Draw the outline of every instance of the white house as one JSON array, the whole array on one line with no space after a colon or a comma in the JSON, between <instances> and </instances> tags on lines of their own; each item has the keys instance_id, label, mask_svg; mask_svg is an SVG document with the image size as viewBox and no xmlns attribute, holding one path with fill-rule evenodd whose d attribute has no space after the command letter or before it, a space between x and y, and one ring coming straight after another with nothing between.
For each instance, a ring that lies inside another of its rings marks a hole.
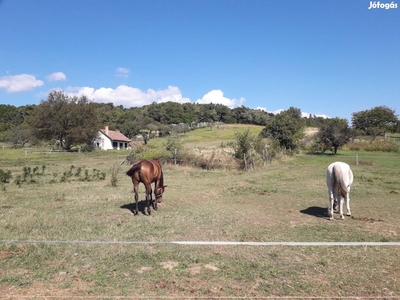
<instances>
[{"instance_id":1,"label":"white house","mask_svg":"<svg viewBox=\"0 0 400 300\"><path fill-rule=\"evenodd\" d=\"M98 131L98 136L94 142L95 143L95 147L104 150L121 149L125 149L130 148L130 142L132 141L120 132L118 131L113 131L108 129L108 126L105 126L105 128Z\"/></svg>"}]
</instances>

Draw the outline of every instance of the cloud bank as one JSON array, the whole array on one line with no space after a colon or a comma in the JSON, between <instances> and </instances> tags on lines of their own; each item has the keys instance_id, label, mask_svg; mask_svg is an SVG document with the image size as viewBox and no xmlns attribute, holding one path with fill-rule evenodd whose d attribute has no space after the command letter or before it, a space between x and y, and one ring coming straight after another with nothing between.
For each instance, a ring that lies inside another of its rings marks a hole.
<instances>
[{"instance_id":1,"label":"cloud bank","mask_svg":"<svg viewBox=\"0 0 400 300\"><path fill-rule=\"evenodd\" d=\"M306 117L307 119L311 115L318 117L326 118L330 118L330 117L324 114L312 114L305 112L301 112L302 117ZM268 111L266 108L262 107L257 107L256 109L262 110L266 112L271 113L275 115L280 113L285 110L284 109L280 109L272 111Z\"/></svg>"},{"instance_id":2,"label":"cloud bank","mask_svg":"<svg viewBox=\"0 0 400 300\"><path fill-rule=\"evenodd\" d=\"M112 103L116 105L122 105L125 107L138 107L150 104L154 102L159 103L170 101L180 103L191 103L191 99L184 97L178 87L174 86L169 86L165 89L158 90L150 89L143 91L137 88L125 85L121 85L115 88L102 87L97 89L90 87L68 87L65 89L58 87L57 90L64 90L70 96L78 96L86 95L88 98L101 103ZM4 89L9 93L15 93L29 91L44 85L44 81L36 79L34 75L22 74L13 76L5 76L0 78L0 88ZM201 99L199 99L194 103L204 104L211 103L224 105L228 107L233 108L243 104L245 100L244 98L236 99L227 98L221 90L212 90L204 95ZM61 81L67 80L66 75L62 72L54 72L46 77L48 82ZM125 68L116 68L116 76L123 77L128 77L130 70Z\"/></svg>"},{"instance_id":3,"label":"cloud bank","mask_svg":"<svg viewBox=\"0 0 400 300\"><path fill-rule=\"evenodd\" d=\"M175 86L168 86L168 88L159 90L148 89L145 91L125 85L121 85L115 88L111 88L103 87L96 89L92 87L68 87L65 89L57 88L57 90L63 90L70 96L80 96L85 95L90 99L100 103L112 103L115 105L121 105L125 107L139 107L153 103L161 103L170 101L180 103L191 103L190 99L182 96L180 89ZM0 77L0 88L4 89L9 93L25 92L44 85L44 82L35 78L35 76L27 74ZM199 104L221 104L230 108L234 108L243 105L246 100L245 98L235 99L226 98L222 90L217 89L209 92L195 102ZM62 72L55 72L46 77L49 82L67 80L66 75ZM115 70L117 77L128 77L130 69L120 67ZM280 109L273 111L269 111L264 107L258 107L255 109L259 109L269 113L278 114L285 109ZM311 114L318 117L329 118L329 116L322 114ZM309 117L311 113L302 112L302 117Z\"/></svg>"},{"instance_id":4,"label":"cloud bank","mask_svg":"<svg viewBox=\"0 0 400 300\"><path fill-rule=\"evenodd\" d=\"M110 88L103 88L95 89L91 87L80 87L76 88L72 87L67 88L66 92L72 96L79 96L86 95L88 98L101 103L108 103L112 102L116 105L122 105L126 107L133 107L147 105L154 102L158 103L171 101L181 103L191 102L189 98L184 98L181 93L178 87L170 86L166 89L155 91L157 90L149 89L146 91L124 85L121 85L114 89Z\"/></svg>"},{"instance_id":5,"label":"cloud bank","mask_svg":"<svg viewBox=\"0 0 400 300\"><path fill-rule=\"evenodd\" d=\"M37 80L34 76L26 74L20 74L22 75L8 76L0 77L0 88L6 89L7 92L12 93L22 92L29 91L37 87L43 86L44 82L40 80Z\"/></svg>"}]
</instances>

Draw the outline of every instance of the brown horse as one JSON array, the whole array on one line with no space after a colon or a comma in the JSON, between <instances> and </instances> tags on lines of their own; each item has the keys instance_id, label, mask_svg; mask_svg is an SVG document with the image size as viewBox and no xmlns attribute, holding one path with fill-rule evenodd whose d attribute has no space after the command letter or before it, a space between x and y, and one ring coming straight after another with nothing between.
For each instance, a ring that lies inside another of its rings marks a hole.
<instances>
[{"instance_id":1,"label":"brown horse","mask_svg":"<svg viewBox=\"0 0 400 300\"><path fill-rule=\"evenodd\" d=\"M131 177L134 187L135 198L136 204L136 209L134 213L136 216L138 213L138 197L139 183L142 182L145 186L146 191L147 211L149 215L151 214L150 207L150 202L152 205L154 210L158 210L157 203L160 203L162 199L162 195L166 186L164 186L163 179L163 174L161 166L159 162L155 158L150 160L141 160L135 163L126 173L127 175ZM154 181L155 185L155 189L154 192L155 196L155 200L152 200L152 190L151 185Z\"/></svg>"}]
</instances>

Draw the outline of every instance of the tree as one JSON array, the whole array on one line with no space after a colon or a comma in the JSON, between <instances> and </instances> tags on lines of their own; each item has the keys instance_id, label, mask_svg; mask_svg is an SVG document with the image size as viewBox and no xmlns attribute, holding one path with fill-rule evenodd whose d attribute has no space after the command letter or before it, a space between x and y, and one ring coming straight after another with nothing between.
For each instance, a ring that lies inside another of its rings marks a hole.
<instances>
[{"instance_id":1,"label":"tree","mask_svg":"<svg viewBox=\"0 0 400 300\"><path fill-rule=\"evenodd\" d=\"M348 125L347 119L333 118L335 119L328 119L320 128L317 134L316 139L314 146L318 148L324 152L327 150L332 150L335 155L339 147L343 146L347 143L351 136L351 130Z\"/></svg>"},{"instance_id":2,"label":"tree","mask_svg":"<svg viewBox=\"0 0 400 300\"><path fill-rule=\"evenodd\" d=\"M252 145L254 141L254 137L252 135L250 131L250 129L247 129L241 132L235 132L235 138L236 142L234 145L234 149L235 157L241 159L242 159L244 155L248 155L251 149L252 149Z\"/></svg>"},{"instance_id":3,"label":"tree","mask_svg":"<svg viewBox=\"0 0 400 300\"><path fill-rule=\"evenodd\" d=\"M125 122L120 128L121 133L125 135L127 137L132 138L136 135L140 133L141 128L140 127L136 122L129 120Z\"/></svg>"},{"instance_id":4,"label":"tree","mask_svg":"<svg viewBox=\"0 0 400 300\"><path fill-rule=\"evenodd\" d=\"M395 110L391 109L386 106L378 106L371 109L353 113L352 116L352 124L354 129L360 130L366 134L371 135L375 138L376 136L383 135L387 132L396 132L399 122Z\"/></svg>"},{"instance_id":5,"label":"tree","mask_svg":"<svg viewBox=\"0 0 400 300\"><path fill-rule=\"evenodd\" d=\"M32 136L31 128L26 124L24 122L23 124L12 127L11 129L7 131L7 141L11 143L14 147L19 146L24 147L25 144L31 140Z\"/></svg>"},{"instance_id":6,"label":"tree","mask_svg":"<svg viewBox=\"0 0 400 300\"><path fill-rule=\"evenodd\" d=\"M160 121L165 124L178 124L182 122L183 108L181 104L175 102L169 101L164 103L160 104L162 109L162 115Z\"/></svg>"},{"instance_id":7,"label":"tree","mask_svg":"<svg viewBox=\"0 0 400 300\"><path fill-rule=\"evenodd\" d=\"M6 105L0 104L0 132L5 131L13 127L20 125L24 122L25 116L23 109L15 107L16 106L10 105Z\"/></svg>"},{"instance_id":8,"label":"tree","mask_svg":"<svg viewBox=\"0 0 400 300\"><path fill-rule=\"evenodd\" d=\"M279 143L279 146L288 149L295 150L299 145L300 139L304 137L304 126L305 122L302 117L300 109L290 107L289 109L280 113L274 117L267 120L267 124L260 134L262 137L269 138Z\"/></svg>"},{"instance_id":9,"label":"tree","mask_svg":"<svg viewBox=\"0 0 400 300\"><path fill-rule=\"evenodd\" d=\"M211 103L207 104L202 104L198 107L200 107L200 112L199 121L202 122L215 122L219 121L219 117L217 113L216 106L215 104Z\"/></svg>"},{"instance_id":10,"label":"tree","mask_svg":"<svg viewBox=\"0 0 400 300\"><path fill-rule=\"evenodd\" d=\"M60 143L62 149L69 150L74 146L84 143L90 145L97 134L100 125L98 119L97 111L94 103L89 100L86 96L76 97L71 97L61 91L52 91L48 96L47 100L42 100L40 104L36 108L33 115L30 120L30 124L33 128L34 135L40 140L49 140L53 139Z\"/></svg>"}]
</instances>

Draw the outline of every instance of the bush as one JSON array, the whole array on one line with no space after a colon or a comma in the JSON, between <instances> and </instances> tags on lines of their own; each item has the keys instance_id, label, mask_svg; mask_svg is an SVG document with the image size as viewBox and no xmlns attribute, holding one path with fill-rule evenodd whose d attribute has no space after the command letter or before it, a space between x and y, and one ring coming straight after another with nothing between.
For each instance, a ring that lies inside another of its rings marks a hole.
<instances>
[{"instance_id":1,"label":"bush","mask_svg":"<svg viewBox=\"0 0 400 300\"><path fill-rule=\"evenodd\" d=\"M0 170L0 182L3 183L9 183L11 178L12 178L12 175L10 170L5 171L1 169Z\"/></svg>"},{"instance_id":2,"label":"bush","mask_svg":"<svg viewBox=\"0 0 400 300\"><path fill-rule=\"evenodd\" d=\"M119 165L113 165L111 168L111 176L110 183L112 187L117 187L118 179L118 177Z\"/></svg>"},{"instance_id":3,"label":"bush","mask_svg":"<svg viewBox=\"0 0 400 300\"><path fill-rule=\"evenodd\" d=\"M360 150L372 152L372 151L393 152L399 152L399 146L389 140L385 139L381 139L365 140L367 139L359 140L357 139L353 141L346 144L346 145L349 150L360 151L362 151Z\"/></svg>"}]
</instances>

